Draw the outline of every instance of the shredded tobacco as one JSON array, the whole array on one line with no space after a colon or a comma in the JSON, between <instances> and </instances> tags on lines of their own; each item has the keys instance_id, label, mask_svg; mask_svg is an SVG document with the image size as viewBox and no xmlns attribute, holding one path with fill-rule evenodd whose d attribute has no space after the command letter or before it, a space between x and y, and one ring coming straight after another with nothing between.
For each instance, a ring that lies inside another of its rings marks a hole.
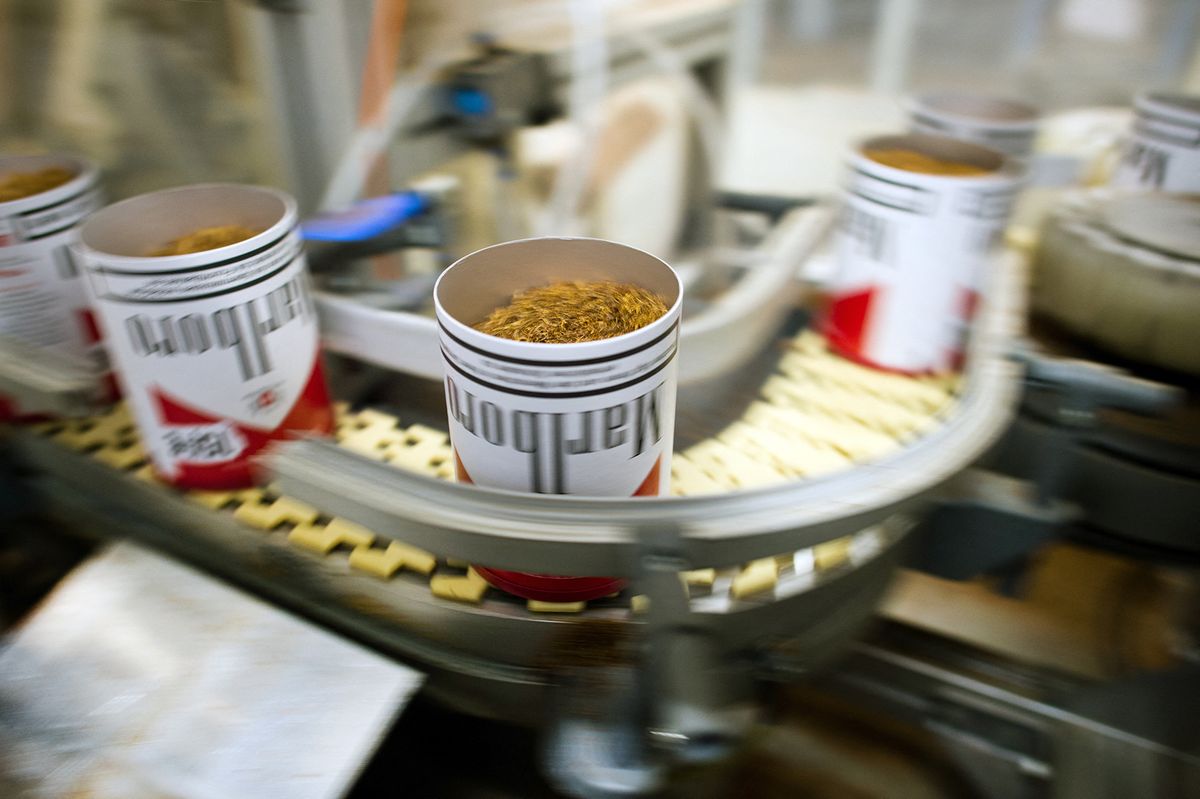
<instances>
[{"instance_id":1,"label":"shredded tobacco","mask_svg":"<svg viewBox=\"0 0 1200 799\"><path fill-rule=\"evenodd\" d=\"M987 174L993 171L976 165L939 159L916 151L904 149L865 149L864 154L870 159L886 166L913 172L928 174L950 176L975 176Z\"/></svg>"},{"instance_id":2,"label":"shredded tobacco","mask_svg":"<svg viewBox=\"0 0 1200 799\"><path fill-rule=\"evenodd\" d=\"M16 173L0 176L0 202L6 202L38 194L65 184L75 177L76 173L68 169L59 167L52 167L32 172Z\"/></svg>"},{"instance_id":3,"label":"shredded tobacco","mask_svg":"<svg viewBox=\"0 0 1200 799\"><path fill-rule=\"evenodd\" d=\"M169 256L201 252L237 243L254 236L259 232L240 225L226 225L200 229L186 236L177 239L160 248L150 251L149 256Z\"/></svg>"},{"instance_id":4,"label":"shredded tobacco","mask_svg":"<svg viewBox=\"0 0 1200 799\"><path fill-rule=\"evenodd\" d=\"M642 328L664 315L668 309L661 297L639 286L611 281L573 281L561 282L516 293L509 304L495 310L474 328L484 333L511 340L542 343L574 343L611 338Z\"/></svg>"}]
</instances>

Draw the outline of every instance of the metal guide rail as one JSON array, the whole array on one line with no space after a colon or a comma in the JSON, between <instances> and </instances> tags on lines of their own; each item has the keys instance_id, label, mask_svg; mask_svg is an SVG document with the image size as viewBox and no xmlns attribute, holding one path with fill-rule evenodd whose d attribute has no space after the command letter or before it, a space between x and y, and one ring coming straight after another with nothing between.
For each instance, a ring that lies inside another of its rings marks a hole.
<instances>
[{"instance_id":1,"label":"metal guide rail","mask_svg":"<svg viewBox=\"0 0 1200 799\"><path fill-rule=\"evenodd\" d=\"M609 574L636 578L649 531L671 530L677 542L674 553L688 569L733 566L828 542L867 528L909 508L975 460L1007 426L1016 400L1018 367L1006 357L1017 321L1019 258L1006 260L973 337L970 364L960 393L938 380L887 376L834 359L812 334L800 334L743 418L711 440L684 451L672 473L689 496L660 500L540 496L438 483L381 465L324 441L309 440L282 445L268 462L283 489L331 512L339 513L387 536L465 560L499 567L564 574ZM698 482L706 488L741 489L714 494L691 495ZM888 446L871 449L884 436L891 436Z\"/></svg>"},{"instance_id":2,"label":"metal guide rail","mask_svg":"<svg viewBox=\"0 0 1200 799\"><path fill-rule=\"evenodd\" d=\"M43 423L12 435L13 449L33 470L33 483L56 513L86 521L99 534L139 538L396 656L419 662L429 669L528 685L545 681L544 666L571 637L571 621L622 622L651 619L662 582L646 572L647 555L664 564L695 622L731 652L800 634L813 652L855 630L886 586L908 526L905 513L977 458L1007 426L1018 391L1018 366L1005 357L1018 319L1020 262L1009 256L977 326L964 381L884 375L837 359L812 332L798 335L741 419L714 437L676 454L673 475L676 497L657 501L533 496L462 486L450 482L450 452L445 433L372 410L341 409L335 443L309 440L284 445L268 461L276 479L270 486L233 492L179 492L156 482L123 408L89 419ZM609 574L631 577L633 589L587 604L527 603L488 587L468 563L562 574Z\"/></svg>"}]
</instances>

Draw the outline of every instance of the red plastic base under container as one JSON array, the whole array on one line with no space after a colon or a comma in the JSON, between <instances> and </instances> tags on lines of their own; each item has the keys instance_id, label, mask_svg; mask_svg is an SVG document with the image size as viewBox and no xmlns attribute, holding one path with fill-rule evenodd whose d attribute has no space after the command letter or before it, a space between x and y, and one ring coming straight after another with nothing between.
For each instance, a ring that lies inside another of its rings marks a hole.
<instances>
[{"instance_id":1,"label":"red plastic base under container","mask_svg":"<svg viewBox=\"0 0 1200 799\"><path fill-rule=\"evenodd\" d=\"M496 588L526 599L549 602L576 602L598 599L619 592L625 585L624 580L608 577L569 577L515 572L476 566L475 571Z\"/></svg>"}]
</instances>

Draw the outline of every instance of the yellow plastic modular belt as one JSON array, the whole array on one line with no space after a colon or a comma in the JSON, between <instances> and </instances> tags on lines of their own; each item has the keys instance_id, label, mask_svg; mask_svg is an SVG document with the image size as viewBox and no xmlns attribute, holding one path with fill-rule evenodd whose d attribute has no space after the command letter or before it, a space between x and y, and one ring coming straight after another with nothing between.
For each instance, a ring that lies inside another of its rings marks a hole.
<instances>
[{"instance_id":1,"label":"yellow plastic modular belt","mask_svg":"<svg viewBox=\"0 0 1200 799\"><path fill-rule=\"evenodd\" d=\"M740 419L715 436L672 457L672 494L687 495L727 492L819 476L888 454L939 424L954 402L956 377L903 377L868 369L832 355L819 335L806 331L794 338L774 373ZM185 491L187 499L233 517L251 529L279 536L319 557L346 556L351 567L387 581L403 569L427 576L432 594L451 601L479 603L491 588L467 563L443 558L397 541L380 540L373 532L342 518L325 518L317 508L279 494L268 487L229 491ZM338 444L367 457L441 479L453 479L452 458L447 432L420 425L403 426L397 417L371 409L353 411L339 405L335 433ZM769 600L780 574L790 569L833 570L847 562L853 542L850 536L804 551L758 560L734 569L700 569L680 574L691 593L727 592L735 599ZM101 416L39 424L35 430L59 443L146 481L156 481L126 407L120 404ZM581 612L587 604L528 602L530 612ZM635 614L646 606L644 597L630 597L630 607Z\"/></svg>"}]
</instances>

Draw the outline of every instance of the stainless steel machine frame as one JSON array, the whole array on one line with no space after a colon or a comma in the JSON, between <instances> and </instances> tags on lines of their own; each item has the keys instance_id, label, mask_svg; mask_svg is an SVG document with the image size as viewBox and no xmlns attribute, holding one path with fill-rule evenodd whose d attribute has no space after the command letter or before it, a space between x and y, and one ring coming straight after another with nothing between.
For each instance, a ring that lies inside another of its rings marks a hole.
<instances>
[{"instance_id":1,"label":"stainless steel machine frame","mask_svg":"<svg viewBox=\"0 0 1200 799\"><path fill-rule=\"evenodd\" d=\"M870 616L898 562L910 512L918 510L992 445L1009 424L1017 402L1021 366L1008 357L1020 315L1020 257L1007 254L976 326L962 392L941 425L892 456L829 477L773 488L706 497L636 500L530 496L445 483L391 468L314 439L285 445L267 461L284 493L391 537L454 558L509 568L565 574L606 573L631 578L634 591L649 597L649 611L633 617L627 608L597 608L572 618L537 615L509 601L491 600L472 606L433 598L425 581L403 577L385 583L350 571L342 561L312 557L270 537L258 537L234 521L28 433L14 436L16 452L32 469L32 483L53 513L85 520L97 534L138 538L426 671L432 692L470 711L543 724L561 745L551 747L552 772L580 776L576 738L586 736L599 783L613 778L626 789L657 783L668 764L718 757L749 722L747 697L752 678L775 671L793 673L837 652ZM787 575L765 601L688 596L677 575L688 568L729 566L808 547L873 528L876 547L815 583L811 574ZM616 716L592 725L586 711L596 696L626 697ZM594 646L603 668L584 670L597 681L578 680L580 647ZM585 776L583 784L566 786L578 794L606 795ZM619 751L643 753L632 762L619 762Z\"/></svg>"}]
</instances>

